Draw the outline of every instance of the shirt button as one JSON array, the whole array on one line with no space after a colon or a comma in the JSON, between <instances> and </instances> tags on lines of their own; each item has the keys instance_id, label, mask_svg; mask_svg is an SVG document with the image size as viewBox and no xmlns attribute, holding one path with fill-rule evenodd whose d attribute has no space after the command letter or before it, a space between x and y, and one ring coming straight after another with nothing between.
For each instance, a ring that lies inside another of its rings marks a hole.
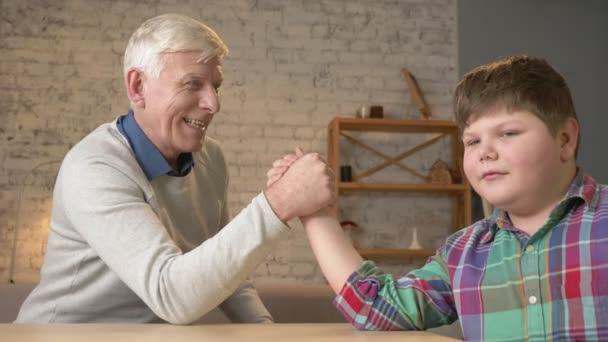
<instances>
[{"instance_id":1,"label":"shirt button","mask_svg":"<svg viewBox=\"0 0 608 342\"><path fill-rule=\"evenodd\" d=\"M526 252L529 253L535 252L534 251L535 249L533 245L528 245L526 248Z\"/></svg>"},{"instance_id":2,"label":"shirt button","mask_svg":"<svg viewBox=\"0 0 608 342\"><path fill-rule=\"evenodd\" d=\"M537 301L537 297L535 296L530 296L529 299L529 303L531 304L535 304Z\"/></svg>"}]
</instances>

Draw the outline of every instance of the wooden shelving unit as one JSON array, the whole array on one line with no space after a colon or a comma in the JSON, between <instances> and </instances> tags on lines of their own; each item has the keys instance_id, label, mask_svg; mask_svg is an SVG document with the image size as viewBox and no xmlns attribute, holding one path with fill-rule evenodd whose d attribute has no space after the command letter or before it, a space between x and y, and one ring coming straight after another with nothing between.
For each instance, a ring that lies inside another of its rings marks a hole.
<instances>
[{"instance_id":1,"label":"wooden shelving unit","mask_svg":"<svg viewBox=\"0 0 608 342\"><path fill-rule=\"evenodd\" d=\"M406 192L429 193L443 193L452 198L452 218L451 231L456 231L471 224L471 188L463 174L461 157L462 151L458 128L455 122L442 120L402 120L362 118L349 118L335 117L328 126L328 163L337 174L340 168L340 141L341 137L370 151L385 159L385 162L353 176L353 182L336 182L336 191L338 195L345 192ZM455 184L432 184L422 181L415 184L393 183L369 183L362 180L371 174L379 171L390 165L394 165L421 178L415 171L400 163L401 160L416 153L446 136L450 139L452 164L460 175L461 183ZM421 133L438 133L438 136L416 146L394 157L390 157L370 147L363 142L348 135L348 131L361 132ZM425 258L435 254L435 250L429 249L357 249L364 258L371 259L388 259ZM338 214L338 205L334 212Z\"/></svg>"}]
</instances>

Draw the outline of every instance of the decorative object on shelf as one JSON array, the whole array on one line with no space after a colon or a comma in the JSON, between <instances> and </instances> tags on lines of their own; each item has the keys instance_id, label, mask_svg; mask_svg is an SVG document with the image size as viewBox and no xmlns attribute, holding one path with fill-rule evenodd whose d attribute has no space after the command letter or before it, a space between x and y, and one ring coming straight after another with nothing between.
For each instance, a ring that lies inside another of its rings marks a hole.
<instances>
[{"instance_id":1,"label":"decorative object on shelf","mask_svg":"<svg viewBox=\"0 0 608 342\"><path fill-rule=\"evenodd\" d=\"M363 105L357 110L356 115L356 117L361 118L368 118L369 116L369 112L366 106L364 105Z\"/></svg>"},{"instance_id":2,"label":"decorative object on shelf","mask_svg":"<svg viewBox=\"0 0 608 342\"><path fill-rule=\"evenodd\" d=\"M417 234L418 229L417 227L413 227L412 230L412 240L408 248L409 249L414 250L423 249L423 248L420 244L419 240L418 239L418 232Z\"/></svg>"},{"instance_id":3,"label":"decorative object on shelf","mask_svg":"<svg viewBox=\"0 0 608 342\"><path fill-rule=\"evenodd\" d=\"M431 113L430 109L425 100L414 76L411 74L407 68L402 68L401 71L402 75L406 82L410 96L413 102L416 106L419 111L425 119L429 119L431 117Z\"/></svg>"},{"instance_id":4,"label":"decorative object on shelf","mask_svg":"<svg viewBox=\"0 0 608 342\"><path fill-rule=\"evenodd\" d=\"M438 158L433 164L427 177L427 182L433 184L452 184L453 182L452 178L452 174L446 162Z\"/></svg>"},{"instance_id":5,"label":"decorative object on shelf","mask_svg":"<svg viewBox=\"0 0 608 342\"><path fill-rule=\"evenodd\" d=\"M370 106L370 118L382 118L384 117L383 112L383 106L377 105L372 105L374 106Z\"/></svg>"},{"instance_id":6,"label":"decorative object on shelf","mask_svg":"<svg viewBox=\"0 0 608 342\"><path fill-rule=\"evenodd\" d=\"M340 181L343 182L352 182L352 167L349 165L342 165L344 166L340 166Z\"/></svg>"}]
</instances>

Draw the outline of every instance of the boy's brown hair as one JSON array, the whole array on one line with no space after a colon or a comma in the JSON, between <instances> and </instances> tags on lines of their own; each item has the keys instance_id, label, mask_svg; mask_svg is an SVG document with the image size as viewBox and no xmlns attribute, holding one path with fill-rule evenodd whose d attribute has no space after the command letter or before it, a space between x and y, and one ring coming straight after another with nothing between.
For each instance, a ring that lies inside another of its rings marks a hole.
<instances>
[{"instance_id":1,"label":"boy's brown hair","mask_svg":"<svg viewBox=\"0 0 608 342\"><path fill-rule=\"evenodd\" d=\"M570 91L563 77L544 59L519 55L500 59L492 63L480 66L467 73L457 86L454 95L454 111L457 123L462 131L467 125L471 115L482 115L497 108L504 108L508 111L525 110L535 115L544 122L553 136L557 134L560 126L569 117L577 118Z\"/></svg>"}]
</instances>

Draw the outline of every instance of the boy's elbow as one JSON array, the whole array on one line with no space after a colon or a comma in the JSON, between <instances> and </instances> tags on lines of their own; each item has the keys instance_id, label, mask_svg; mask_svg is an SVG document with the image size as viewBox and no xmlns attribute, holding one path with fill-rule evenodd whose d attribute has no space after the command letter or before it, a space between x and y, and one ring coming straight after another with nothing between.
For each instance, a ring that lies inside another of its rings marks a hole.
<instances>
[{"instance_id":1,"label":"boy's elbow","mask_svg":"<svg viewBox=\"0 0 608 342\"><path fill-rule=\"evenodd\" d=\"M386 321L380 324L373 324L367 319L362 322L354 319L350 322L358 331L390 331L413 330L423 330L417 328L413 326L405 326L396 322L392 322Z\"/></svg>"},{"instance_id":2,"label":"boy's elbow","mask_svg":"<svg viewBox=\"0 0 608 342\"><path fill-rule=\"evenodd\" d=\"M377 331L377 329L376 329L370 325L362 324L357 324L353 322L352 324L357 330L362 331Z\"/></svg>"},{"instance_id":3,"label":"boy's elbow","mask_svg":"<svg viewBox=\"0 0 608 342\"><path fill-rule=\"evenodd\" d=\"M364 324L360 324L353 322L351 323L357 330L362 331L387 331L392 329L382 329L382 327L378 327L368 323Z\"/></svg>"},{"instance_id":4,"label":"boy's elbow","mask_svg":"<svg viewBox=\"0 0 608 342\"><path fill-rule=\"evenodd\" d=\"M354 319L353 319L351 320L350 321L351 325L356 329L360 331L375 331L382 330L377 327L371 324L366 320L363 322L358 321Z\"/></svg>"}]
</instances>

